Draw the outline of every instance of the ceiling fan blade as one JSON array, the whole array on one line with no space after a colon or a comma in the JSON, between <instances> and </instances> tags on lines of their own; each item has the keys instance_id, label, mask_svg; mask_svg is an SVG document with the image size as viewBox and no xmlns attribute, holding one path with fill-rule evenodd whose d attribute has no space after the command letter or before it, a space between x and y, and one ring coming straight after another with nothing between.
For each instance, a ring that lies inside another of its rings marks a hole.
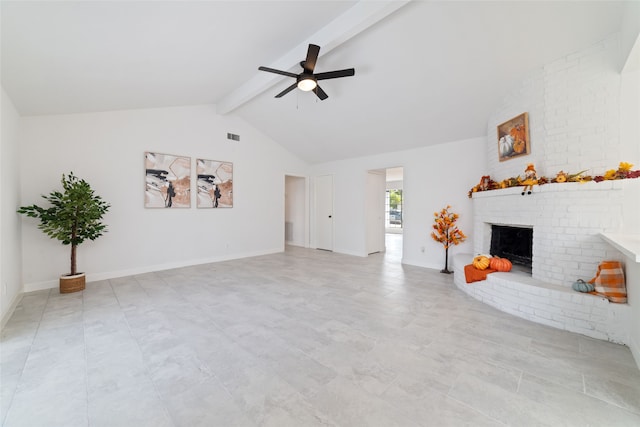
<instances>
[{"instance_id":1,"label":"ceiling fan blade","mask_svg":"<svg viewBox=\"0 0 640 427\"><path fill-rule=\"evenodd\" d=\"M275 98L280 98L282 97L297 87L297 82L296 82L275 96Z\"/></svg>"},{"instance_id":2,"label":"ceiling fan blade","mask_svg":"<svg viewBox=\"0 0 640 427\"><path fill-rule=\"evenodd\" d=\"M305 73L309 74L313 74L320 49L319 45L309 44L306 60L303 62L303 66Z\"/></svg>"},{"instance_id":3,"label":"ceiling fan blade","mask_svg":"<svg viewBox=\"0 0 640 427\"><path fill-rule=\"evenodd\" d=\"M279 70L266 67L262 66L261 65L258 69L262 71L264 71L282 75L290 77L296 78L299 76L298 75L293 73Z\"/></svg>"},{"instance_id":4,"label":"ceiling fan blade","mask_svg":"<svg viewBox=\"0 0 640 427\"><path fill-rule=\"evenodd\" d=\"M312 91L316 94L320 100L324 100L328 98L328 96L320 86L316 86L316 88Z\"/></svg>"},{"instance_id":5,"label":"ceiling fan blade","mask_svg":"<svg viewBox=\"0 0 640 427\"><path fill-rule=\"evenodd\" d=\"M349 69L339 70L315 74L316 80L322 80L338 78L351 76L355 76L355 71L354 67Z\"/></svg>"}]
</instances>

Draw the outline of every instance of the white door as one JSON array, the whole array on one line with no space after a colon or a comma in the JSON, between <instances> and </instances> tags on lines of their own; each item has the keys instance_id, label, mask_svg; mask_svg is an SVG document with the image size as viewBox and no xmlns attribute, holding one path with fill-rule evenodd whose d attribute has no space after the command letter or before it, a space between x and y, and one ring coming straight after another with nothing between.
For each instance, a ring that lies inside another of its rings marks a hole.
<instances>
[{"instance_id":1,"label":"white door","mask_svg":"<svg viewBox=\"0 0 640 427\"><path fill-rule=\"evenodd\" d=\"M315 200L316 222L316 248L333 251L333 176L329 175L316 177L315 182Z\"/></svg>"},{"instance_id":2,"label":"white door","mask_svg":"<svg viewBox=\"0 0 640 427\"><path fill-rule=\"evenodd\" d=\"M384 251L384 232L385 234L384 221L385 205L384 201L386 178L384 172L373 171L369 171L367 175L366 210L367 242L367 253L370 254Z\"/></svg>"}]
</instances>

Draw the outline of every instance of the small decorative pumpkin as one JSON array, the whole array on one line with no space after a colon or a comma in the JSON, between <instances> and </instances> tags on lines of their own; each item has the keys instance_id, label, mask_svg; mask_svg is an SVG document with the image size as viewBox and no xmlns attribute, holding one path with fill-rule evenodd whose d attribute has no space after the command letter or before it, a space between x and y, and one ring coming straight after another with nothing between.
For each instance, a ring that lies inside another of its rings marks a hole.
<instances>
[{"instance_id":1,"label":"small decorative pumpkin","mask_svg":"<svg viewBox=\"0 0 640 427\"><path fill-rule=\"evenodd\" d=\"M498 271L499 272L507 272L511 271L512 267L512 264L508 259L495 256L491 258L490 263L490 268Z\"/></svg>"},{"instance_id":2,"label":"small decorative pumpkin","mask_svg":"<svg viewBox=\"0 0 640 427\"><path fill-rule=\"evenodd\" d=\"M577 281L573 283L572 288L574 290L580 292L586 293L594 291L594 285L590 283L588 283L581 279L578 279Z\"/></svg>"},{"instance_id":3,"label":"small decorative pumpkin","mask_svg":"<svg viewBox=\"0 0 640 427\"><path fill-rule=\"evenodd\" d=\"M474 257L474 258L472 263L475 268L479 270L484 270L488 268L490 264L490 260L486 256L481 255Z\"/></svg>"}]
</instances>

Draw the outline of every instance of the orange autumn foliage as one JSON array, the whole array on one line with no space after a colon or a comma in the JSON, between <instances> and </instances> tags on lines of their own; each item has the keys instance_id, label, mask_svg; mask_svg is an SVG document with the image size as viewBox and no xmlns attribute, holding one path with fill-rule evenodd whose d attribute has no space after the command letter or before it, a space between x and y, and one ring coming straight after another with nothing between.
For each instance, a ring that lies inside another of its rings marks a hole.
<instances>
[{"instance_id":1,"label":"orange autumn foliage","mask_svg":"<svg viewBox=\"0 0 640 427\"><path fill-rule=\"evenodd\" d=\"M459 215L448 210L452 207L448 205L448 206L440 211L434 213L434 220L435 224L431 227L435 230L431 233L431 237L436 241L442 243L445 249L448 249L450 246L459 244L465 240L467 236L459 229L455 223L459 217Z\"/></svg>"}]
</instances>

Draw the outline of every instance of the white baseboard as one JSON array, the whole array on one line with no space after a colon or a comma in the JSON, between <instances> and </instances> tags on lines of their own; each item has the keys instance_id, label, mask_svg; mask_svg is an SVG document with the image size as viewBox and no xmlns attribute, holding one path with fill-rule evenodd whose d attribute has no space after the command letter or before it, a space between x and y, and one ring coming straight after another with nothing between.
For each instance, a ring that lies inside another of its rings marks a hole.
<instances>
[{"instance_id":1,"label":"white baseboard","mask_svg":"<svg viewBox=\"0 0 640 427\"><path fill-rule=\"evenodd\" d=\"M13 314L17 306L20 302L22 299L23 295L22 291L16 295L14 297L6 312L2 315L2 317L0 321L0 330L3 329L6 324Z\"/></svg>"},{"instance_id":2,"label":"white baseboard","mask_svg":"<svg viewBox=\"0 0 640 427\"><path fill-rule=\"evenodd\" d=\"M206 258L146 266L107 272L88 274L86 276L86 282L92 282L99 281L134 275L142 274L179 268L232 260L266 255L283 252L284 248L275 248L268 250L224 255ZM46 289L56 288L60 285L58 279L24 284L23 289L25 293Z\"/></svg>"},{"instance_id":3,"label":"white baseboard","mask_svg":"<svg viewBox=\"0 0 640 427\"><path fill-rule=\"evenodd\" d=\"M367 257L368 255L361 252L356 252L354 251L337 248L334 248L333 252L342 254L347 255L361 257Z\"/></svg>"},{"instance_id":4,"label":"white baseboard","mask_svg":"<svg viewBox=\"0 0 640 427\"><path fill-rule=\"evenodd\" d=\"M39 291L59 287L59 279L52 280L30 283L23 285L23 289L24 293Z\"/></svg>"}]
</instances>

